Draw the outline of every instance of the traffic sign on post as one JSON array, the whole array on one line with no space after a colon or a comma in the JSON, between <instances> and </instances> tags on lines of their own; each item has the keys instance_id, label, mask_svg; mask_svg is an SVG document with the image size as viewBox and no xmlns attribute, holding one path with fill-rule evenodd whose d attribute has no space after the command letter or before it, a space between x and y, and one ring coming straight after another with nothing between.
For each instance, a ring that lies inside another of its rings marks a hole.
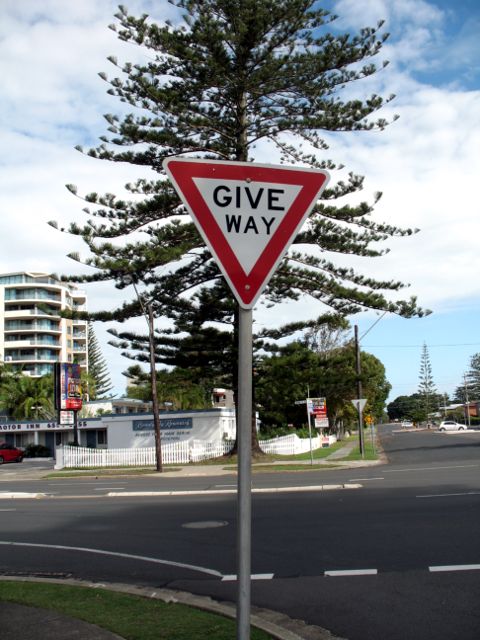
<instances>
[{"instance_id":1,"label":"traffic sign on post","mask_svg":"<svg viewBox=\"0 0 480 640\"><path fill-rule=\"evenodd\" d=\"M354 406L359 412L363 411L363 409L367 401L367 399L365 398L362 398L358 399L352 399L351 401Z\"/></svg>"},{"instance_id":2,"label":"traffic sign on post","mask_svg":"<svg viewBox=\"0 0 480 640\"><path fill-rule=\"evenodd\" d=\"M294 239L328 181L329 176L326 171L292 167L235 162L214 161L174 157L164 161L163 165L239 303L242 308L248 309L252 308Z\"/></svg>"},{"instance_id":3,"label":"traffic sign on post","mask_svg":"<svg viewBox=\"0 0 480 640\"><path fill-rule=\"evenodd\" d=\"M194 221L202 237L217 263L240 306L238 321L238 401L237 405L238 449L237 536L238 540L237 615L237 639L244 640L250 637L251 525L251 438L252 408L252 308L291 244L328 181L328 173L324 171L290 167L192 159L176 157L164 160L165 170Z\"/></svg>"}]
</instances>

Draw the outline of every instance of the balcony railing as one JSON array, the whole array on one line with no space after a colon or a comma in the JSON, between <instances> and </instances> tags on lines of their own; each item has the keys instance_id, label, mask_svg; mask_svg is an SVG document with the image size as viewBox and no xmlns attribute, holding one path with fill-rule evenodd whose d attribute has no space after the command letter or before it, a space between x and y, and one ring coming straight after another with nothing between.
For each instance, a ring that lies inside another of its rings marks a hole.
<instances>
[{"instance_id":1,"label":"balcony railing","mask_svg":"<svg viewBox=\"0 0 480 640\"><path fill-rule=\"evenodd\" d=\"M15 362L26 361L30 362L39 361L58 361L58 355L36 355L38 354L30 355L12 355L5 353L5 360L9 362Z\"/></svg>"},{"instance_id":2,"label":"balcony railing","mask_svg":"<svg viewBox=\"0 0 480 640\"><path fill-rule=\"evenodd\" d=\"M31 331L35 330L40 331L50 331L61 332L60 325L55 323L41 323L15 322L5 322L5 332L10 331Z\"/></svg>"},{"instance_id":3,"label":"balcony railing","mask_svg":"<svg viewBox=\"0 0 480 640\"><path fill-rule=\"evenodd\" d=\"M16 292L5 290L5 301L20 300L46 300L61 303L61 296L57 295L53 293L49 293L38 291L32 291Z\"/></svg>"},{"instance_id":4,"label":"balcony railing","mask_svg":"<svg viewBox=\"0 0 480 640\"><path fill-rule=\"evenodd\" d=\"M44 339L29 339L20 338L13 340L7 340L5 344L10 347L16 346L29 345L33 346L38 345L44 345L56 348L61 348L61 344L57 341L50 340Z\"/></svg>"}]
</instances>

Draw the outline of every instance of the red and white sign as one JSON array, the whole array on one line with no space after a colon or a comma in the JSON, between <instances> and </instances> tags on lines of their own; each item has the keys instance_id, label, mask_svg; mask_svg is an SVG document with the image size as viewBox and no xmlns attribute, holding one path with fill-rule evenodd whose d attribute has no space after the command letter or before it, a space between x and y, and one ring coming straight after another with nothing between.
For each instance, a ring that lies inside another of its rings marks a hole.
<instances>
[{"instance_id":1,"label":"red and white sign","mask_svg":"<svg viewBox=\"0 0 480 640\"><path fill-rule=\"evenodd\" d=\"M199 231L241 306L247 309L252 308L294 239L328 181L329 177L327 171L240 162L213 161L176 157L165 160L163 165L169 177L191 215Z\"/></svg>"}]
</instances>

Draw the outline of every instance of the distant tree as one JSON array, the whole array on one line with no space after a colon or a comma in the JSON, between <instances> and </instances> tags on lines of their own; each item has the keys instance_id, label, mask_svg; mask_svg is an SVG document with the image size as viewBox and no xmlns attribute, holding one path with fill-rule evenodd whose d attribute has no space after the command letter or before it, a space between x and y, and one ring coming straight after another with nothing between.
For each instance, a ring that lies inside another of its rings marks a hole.
<instances>
[{"instance_id":1,"label":"distant tree","mask_svg":"<svg viewBox=\"0 0 480 640\"><path fill-rule=\"evenodd\" d=\"M391 420L401 420L405 419L417 422L421 422L427 420L426 408L424 395L420 393L413 393L415 394L399 396L387 405L387 409L388 415ZM446 394L433 393L429 399L430 414L434 411L441 412L441 407L443 407L445 402Z\"/></svg>"},{"instance_id":2,"label":"distant tree","mask_svg":"<svg viewBox=\"0 0 480 640\"><path fill-rule=\"evenodd\" d=\"M435 407L433 401L433 397L438 394L433 380L432 371L428 349L425 342L422 348L420 368L418 392L422 398L424 407L425 418L428 422L430 413Z\"/></svg>"},{"instance_id":3,"label":"distant tree","mask_svg":"<svg viewBox=\"0 0 480 640\"><path fill-rule=\"evenodd\" d=\"M455 392L454 400L458 402L465 403L467 400L467 396L469 401L480 401L480 352L470 357L470 367L461 383L457 388Z\"/></svg>"},{"instance_id":4,"label":"distant tree","mask_svg":"<svg viewBox=\"0 0 480 640\"><path fill-rule=\"evenodd\" d=\"M352 343L333 350L327 355L317 353L301 342L293 342L279 349L276 354L262 358L259 362L260 373L256 394L261 421L268 426L282 426L290 422L298 426L306 423L307 419L305 405L295 405L296 401L305 400L308 391L311 397L326 397L328 415L331 428L337 430L342 423L353 423L356 415L351 400L356 397L356 385L357 379L355 353ZM385 367L374 355L362 351L361 358L363 388L368 401L366 409L378 419L382 416L387 396L391 387L385 377Z\"/></svg>"},{"instance_id":5,"label":"distant tree","mask_svg":"<svg viewBox=\"0 0 480 640\"><path fill-rule=\"evenodd\" d=\"M88 392L89 400L96 400L105 398L113 388L105 359L102 354L100 346L94 331L93 325L90 321L88 324L88 344L87 348L88 360L88 372L91 382L88 386Z\"/></svg>"}]
</instances>

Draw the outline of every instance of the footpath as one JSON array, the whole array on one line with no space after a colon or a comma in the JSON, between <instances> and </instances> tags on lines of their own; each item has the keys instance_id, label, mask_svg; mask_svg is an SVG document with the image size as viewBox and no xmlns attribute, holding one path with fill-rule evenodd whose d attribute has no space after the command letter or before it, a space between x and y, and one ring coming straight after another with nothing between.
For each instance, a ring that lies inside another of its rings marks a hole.
<instances>
[{"instance_id":1,"label":"footpath","mask_svg":"<svg viewBox=\"0 0 480 640\"><path fill-rule=\"evenodd\" d=\"M0 601L1 640L91 640L125 640L120 636L97 626L55 611ZM329 632L319 627L309 627L300 621L296 621L276 612L258 609L252 606L252 625L264 630L277 640L336 640ZM173 600L230 618L235 616L235 607L228 603L216 602L210 598L197 596L190 594L157 589L154 593L144 587L128 585L110 585L103 583L100 587L147 597L155 597L169 601ZM378 459L371 461L366 460L346 461L345 459L358 444L354 439L324 458L313 460L313 467L351 468L372 466L386 462L382 452L378 452ZM236 473L236 467L229 468L225 465L185 465L168 472L169 477L212 476ZM311 466L311 459L280 462L252 463L252 469L259 467L297 465ZM63 584L74 584L98 589L99 585L70 580L60 581L54 581ZM15 580L14 576L0 576L0 580ZM46 475L45 471L37 470L37 476ZM22 580L30 580L27 576ZM35 582L40 580L32 578Z\"/></svg>"}]
</instances>

